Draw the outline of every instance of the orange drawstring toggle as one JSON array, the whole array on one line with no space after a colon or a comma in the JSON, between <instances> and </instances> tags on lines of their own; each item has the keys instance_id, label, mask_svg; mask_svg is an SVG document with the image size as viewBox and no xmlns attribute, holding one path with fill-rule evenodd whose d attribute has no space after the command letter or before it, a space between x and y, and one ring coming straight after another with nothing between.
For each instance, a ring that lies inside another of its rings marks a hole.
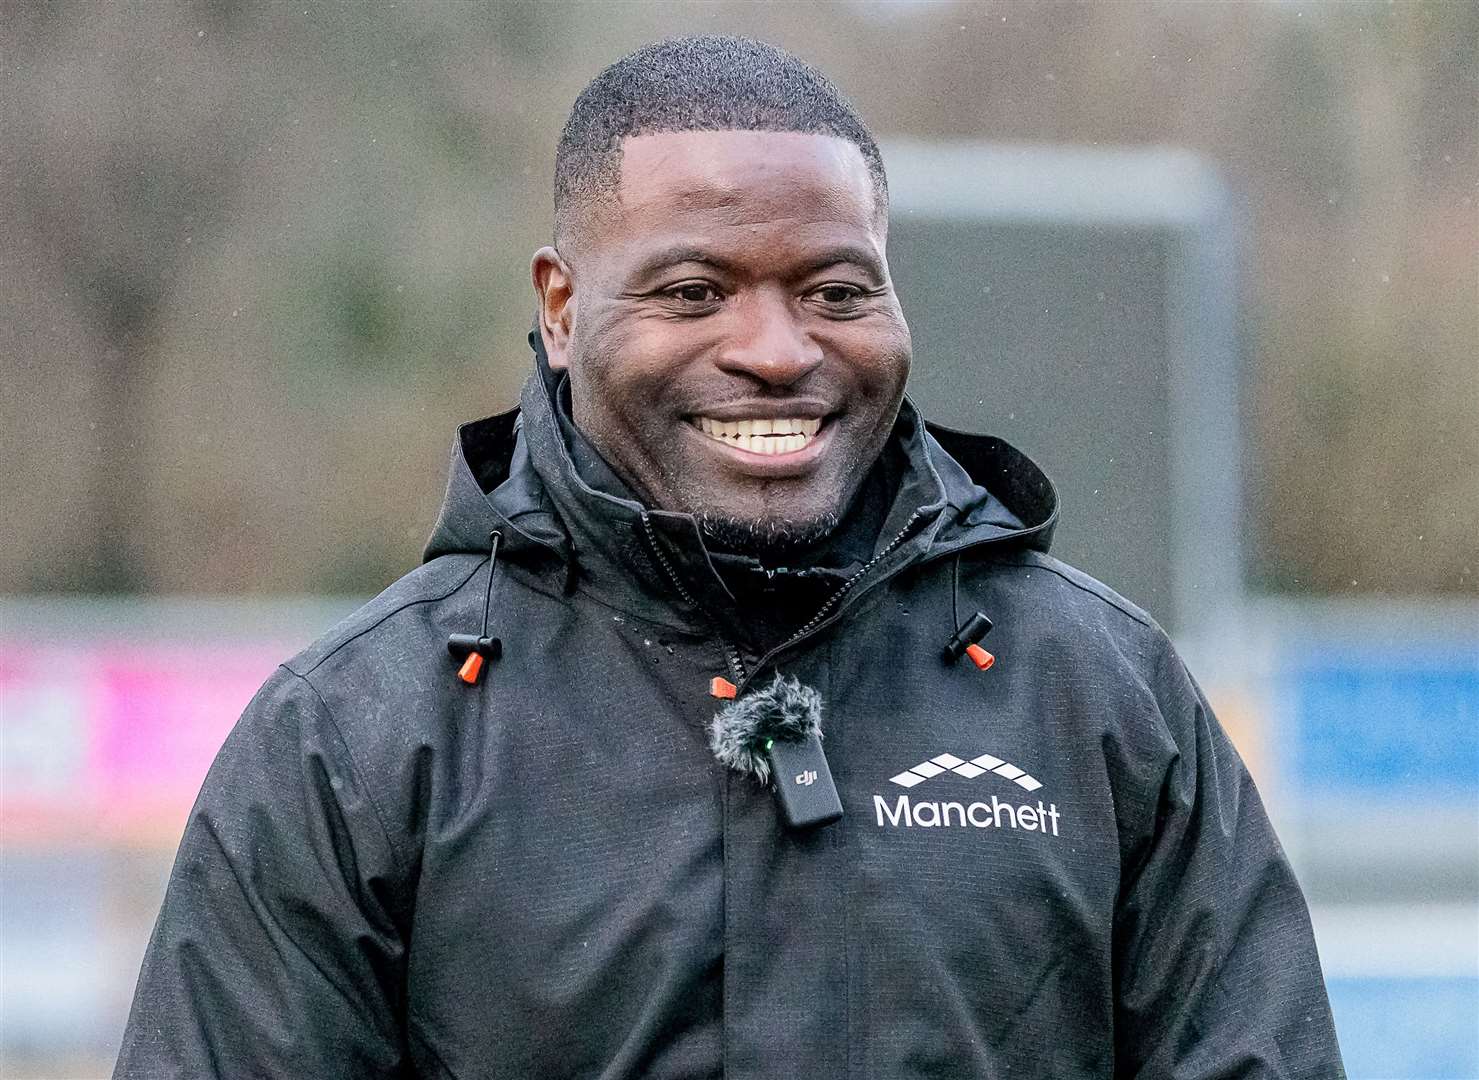
<instances>
[{"instance_id":1,"label":"orange drawstring toggle","mask_svg":"<svg viewBox=\"0 0 1479 1080\"><path fill-rule=\"evenodd\" d=\"M982 672L988 669L995 663L995 657L978 643L992 628L992 621L979 611L971 615L946 644L943 653L944 659L948 662L954 662L965 654Z\"/></svg>"},{"instance_id":2,"label":"orange drawstring toggle","mask_svg":"<svg viewBox=\"0 0 1479 1080\"><path fill-rule=\"evenodd\" d=\"M478 652L470 652L466 657L458 673L460 679L470 685L475 685L480 677L484 662L483 656Z\"/></svg>"},{"instance_id":3,"label":"orange drawstring toggle","mask_svg":"<svg viewBox=\"0 0 1479 1080\"><path fill-rule=\"evenodd\" d=\"M726 699L733 699L737 696L738 690L737 686L723 677L715 677L711 680L710 692L715 698Z\"/></svg>"},{"instance_id":4,"label":"orange drawstring toggle","mask_svg":"<svg viewBox=\"0 0 1479 1080\"><path fill-rule=\"evenodd\" d=\"M984 671L990 668L995 662L995 657L978 644L972 643L965 648L964 652L979 669Z\"/></svg>"}]
</instances>

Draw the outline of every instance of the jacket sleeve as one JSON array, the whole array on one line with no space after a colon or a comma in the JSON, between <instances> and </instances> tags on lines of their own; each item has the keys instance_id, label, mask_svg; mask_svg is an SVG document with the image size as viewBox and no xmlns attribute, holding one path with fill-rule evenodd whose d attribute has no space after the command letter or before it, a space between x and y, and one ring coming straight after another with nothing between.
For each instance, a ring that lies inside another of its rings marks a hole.
<instances>
[{"instance_id":1,"label":"jacket sleeve","mask_svg":"<svg viewBox=\"0 0 1479 1080\"><path fill-rule=\"evenodd\" d=\"M217 755L189 819L142 968L114 1079L185 1077L386 1077L401 1069L405 937L395 852L338 730L312 685L282 667L255 697Z\"/></svg>"},{"instance_id":2,"label":"jacket sleeve","mask_svg":"<svg viewBox=\"0 0 1479 1080\"><path fill-rule=\"evenodd\" d=\"M1160 761L1165 767L1142 789L1148 792L1124 857L1114 936L1117 1077L1162 1080L1337 1078L1344 1076L1307 907L1249 774L1177 655L1167 643L1152 687L1168 752Z\"/></svg>"}]
</instances>

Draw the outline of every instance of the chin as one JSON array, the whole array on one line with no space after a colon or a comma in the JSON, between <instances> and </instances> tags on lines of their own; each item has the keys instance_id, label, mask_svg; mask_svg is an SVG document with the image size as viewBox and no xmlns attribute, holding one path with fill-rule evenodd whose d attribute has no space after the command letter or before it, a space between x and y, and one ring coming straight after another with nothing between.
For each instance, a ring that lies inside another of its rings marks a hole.
<instances>
[{"instance_id":1,"label":"chin","mask_svg":"<svg viewBox=\"0 0 1479 1080\"><path fill-rule=\"evenodd\" d=\"M813 546L828 537L837 527L840 519L836 513L806 519L787 519L768 517L742 517L715 511L704 511L696 515L701 531L715 549L732 553L766 556L783 555Z\"/></svg>"}]
</instances>

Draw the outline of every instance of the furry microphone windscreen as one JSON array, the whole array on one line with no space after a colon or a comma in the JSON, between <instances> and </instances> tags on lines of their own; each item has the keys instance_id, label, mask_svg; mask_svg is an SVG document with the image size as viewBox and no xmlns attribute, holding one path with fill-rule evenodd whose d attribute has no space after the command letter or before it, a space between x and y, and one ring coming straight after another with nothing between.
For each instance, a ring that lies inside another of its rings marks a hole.
<instances>
[{"instance_id":1,"label":"furry microphone windscreen","mask_svg":"<svg viewBox=\"0 0 1479 1080\"><path fill-rule=\"evenodd\" d=\"M726 766L742 773L754 775L763 785L770 782L770 767L766 752L769 741L800 742L815 734L820 737L821 697L817 690L802 684L795 677L787 678L777 674L769 686L750 692L726 705L716 713L710 726L710 746L717 759Z\"/></svg>"}]
</instances>

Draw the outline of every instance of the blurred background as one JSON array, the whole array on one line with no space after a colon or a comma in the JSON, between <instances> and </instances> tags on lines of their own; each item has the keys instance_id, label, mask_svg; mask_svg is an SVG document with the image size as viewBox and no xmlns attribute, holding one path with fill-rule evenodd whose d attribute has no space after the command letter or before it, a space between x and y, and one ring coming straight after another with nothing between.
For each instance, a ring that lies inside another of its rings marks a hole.
<instances>
[{"instance_id":1,"label":"blurred background","mask_svg":"<svg viewBox=\"0 0 1479 1080\"><path fill-rule=\"evenodd\" d=\"M0 1073L8 1077L106 1075L175 845L205 768L240 709L271 668L416 563L439 504L454 426L512 405L529 367L529 254L548 239L553 148L570 102L593 73L631 48L674 33L740 32L791 48L830 74L880 135L894 190L889 256L917 344L912 394L937 419L1003 435L1043 462L1066 496L1058 550L1147 608L1172 631L1253 770L1307 889L1351 1077L1479 1077L1479 120L1479 3L1439 3L445 3L7 5L0 21L0 445L6 506L0 522Z\"/></svg>"}]
</instances>

